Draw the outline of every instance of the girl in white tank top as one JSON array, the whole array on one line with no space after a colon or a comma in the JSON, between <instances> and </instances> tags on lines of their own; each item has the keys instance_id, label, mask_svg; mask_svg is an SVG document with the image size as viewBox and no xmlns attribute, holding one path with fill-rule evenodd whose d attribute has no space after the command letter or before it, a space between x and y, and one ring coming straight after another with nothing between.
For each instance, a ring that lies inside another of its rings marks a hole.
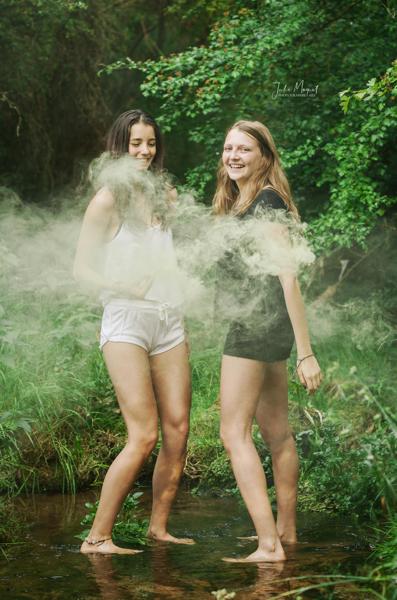
<instances>
[{"instance_id":1,"label":"girl in white tank top","mask_svg":"<svg viewBox=\"0 0 397 600\"><path fill-rule=\"evenodd\" d=\"M98 290L104 307L101 334L101 347L128 433L126 445L110 466L105 478L96 515L90 532L80 549L84 553L135 553L140 551L116 546L112 540L112 530L116 517L142 466L156 445L158 437L158 419L161 419L162 441L153 476L153 507L147 536L154 540L183 544L195 543L191 539L170 535L167 526L168 518L185 462L190 406L190 373L181 308L182 296L171 231L167 228L165 215L175 191L163 184L153 173L162 173L162 138L156 122L143 111L133 110L122 114L115 122L109 132L107 144L110 159L101 164L99 175L99 189L86 210L76 254L74 273L76 278Z\"/></svg>"},{"instance_id":2,"label":"girl in white tank top","mask_svg":"<svg viewBox=\"0 0 397 600\"><path fill-rule=\"evenodd\" d=\"M166 303L173 308L180 308L183 301L180 279L173 243L172 233L170 229L165 229L158 225L153 225L143 229L137 227L132 228L122 222L115 236L106 246L106 256L104 264L104 277L106 281L116 280L122 282L130 281L132 285L136 285L145 278L151 279L151 284L143 300L161 303ZM120 294L112 290L105 290L101 293L101 300L105 304L115 298L120 299ZM141 301L137 299L137 307Z\"/></svg>"}]
</instances>

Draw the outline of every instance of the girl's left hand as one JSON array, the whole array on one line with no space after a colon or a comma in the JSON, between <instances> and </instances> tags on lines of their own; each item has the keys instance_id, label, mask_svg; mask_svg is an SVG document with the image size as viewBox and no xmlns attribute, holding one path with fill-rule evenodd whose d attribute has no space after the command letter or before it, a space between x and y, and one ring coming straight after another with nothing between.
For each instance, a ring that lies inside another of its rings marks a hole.
<instances>
[{"instance_id":1,"label":"girl's left hand","mask_svg":"<svg viewBox=\"0 0 397 600\"><path fill-rule=\"evenodd\" d=\"M298 358L296 370L298 374L301 383L307 389L310 394L314 393L319 387L321 383L322 379L322 375L320 367L314 355L300 361Z\"/></svg>"}]
</instances>

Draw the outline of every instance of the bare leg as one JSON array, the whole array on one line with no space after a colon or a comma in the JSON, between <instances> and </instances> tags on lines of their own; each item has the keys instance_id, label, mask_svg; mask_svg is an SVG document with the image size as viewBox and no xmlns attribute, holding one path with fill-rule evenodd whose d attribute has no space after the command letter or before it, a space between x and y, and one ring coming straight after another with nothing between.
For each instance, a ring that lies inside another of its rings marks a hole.
<instances>
[{"instance_id":1,"label":"bare leg","mask_svg":"<svg viewBox=\"0 0 397 600\"><path fill-rule=\"evenodd\" d=\"M152 376L157 400L162 432L162 445L157 459L153 476L153 504L148 536L160 541L188 544L195 543L190 538L175 538L167 531L167 523L172 504L176 494L185 463L191 399L190 392L190 371L186 346L184 342L169 351L151 357Z\"/></svg>"},{"instance_id":2,"label":"bare leg","mask_svg":"<svg viewBox=\"0 0 397 600\"><path fill-rule=\"evenodd\" d=\"M298 473L299 469L298 460L294 439L288 423L288 395L286 362L266 364L264 383L255 416L263 438L270 450L272 457L273 470L277 497L277 528L281 541L288 543L293 543L297 542L296 531L296 505Z\"/></svg>"},{"instance_id":3,"label":"bare leg","mask_svg":"<svg viewBox=\"0 0 397 600\"><path fill-rule=\"evenodd\" d=\"M102 553L124 553L132 554L139 551L119 548L111 541L111 533L117 515L125 498L129 492L143 464L157 442L157 410L151 382L150 367L147 353L141 348L132 344L108 342L104 347L104 358L117 395L121 411L126 423L128 434L127 444L113 462L106 475L102 489L98 509L89 535L87 539L92 542L106 540L102 543L91 543L83 542L80 552L87 553L97 552Z\"/></svg>"},{"instance_id":4,"label":"bare leg","mask_svg":"<svg viewBox=\"0 0 397 600\"><path fill-rule=\"evenodd\" d=\"M257 452L252 439L252 424L263 385L265 366L263 362L223 355L221 375L221 438L230 457L237 483L255 527L258 537L258 547L256 551L244 559L226 559L232 561L257 562L261 561L276 562L285 560L285 555L278 534L267 492L265 475Z\"/></svg>"}]
</instances>

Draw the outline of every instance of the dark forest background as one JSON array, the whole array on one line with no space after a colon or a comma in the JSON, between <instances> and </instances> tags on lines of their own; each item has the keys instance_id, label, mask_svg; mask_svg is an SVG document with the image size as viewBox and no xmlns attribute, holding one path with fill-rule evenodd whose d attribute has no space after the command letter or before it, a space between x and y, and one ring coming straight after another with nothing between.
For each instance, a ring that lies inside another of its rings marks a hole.
<instances>
[{"instance_id":1,"label":"dark forest background","mask_svg":"<svg viewBox=\"0 0 397 600\"><path fill-rule=\"evenodd\" d=\"M201 4L194 10L180 3L161 0L117 0L113 2L98 0L83 2L65 0L31 1L1 1L0 10L1 65L0 70L0 123L1 131L0 154L2 183L18 191L27 201L40 199L64 186L78 181L88 161L102 151L105 133L117 114L132 107L142 107L158 116L160 103L158 98L144 99L140 90L141 76L139 72L132 73L126 69L111 76L98 76L98 71L114 61L127 56L142 60L158 58L171 52L181 51L192 45L205 43L210 27L223 13L228 3ZM189 143L182 129L168 137L168 167L182 177L186 166L185 155L194 164L194 151L189 152Z\"/></svg>"}]
</instances>

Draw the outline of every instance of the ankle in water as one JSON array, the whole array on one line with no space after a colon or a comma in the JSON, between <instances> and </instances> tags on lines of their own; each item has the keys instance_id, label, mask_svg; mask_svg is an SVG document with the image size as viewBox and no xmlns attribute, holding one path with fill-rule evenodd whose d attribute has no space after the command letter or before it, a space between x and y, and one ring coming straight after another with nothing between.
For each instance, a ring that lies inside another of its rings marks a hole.
<instances>
[{"instance_id":1,"label":"ankle in water","mask_svg":"<svg viewBox=\"0 0 397 600\"><path fill-rule=\"evenodd\" d=\"M87 536L84 541L88 544L91 545L98 546L104 543L104 542L112 539L112 537L110 536L95 538L92 536Z\"/></svg>"}]
</instances>

